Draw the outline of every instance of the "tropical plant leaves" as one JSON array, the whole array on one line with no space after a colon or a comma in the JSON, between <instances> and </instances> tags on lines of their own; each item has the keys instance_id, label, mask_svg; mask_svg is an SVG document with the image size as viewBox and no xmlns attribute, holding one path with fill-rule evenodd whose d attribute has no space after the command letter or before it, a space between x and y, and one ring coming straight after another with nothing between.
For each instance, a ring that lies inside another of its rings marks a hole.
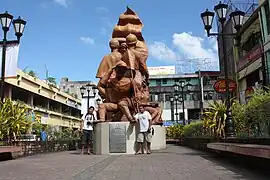
<instances>
[{"instance_id":1,"label":"tropical plant leaves","mask_svg":"<svg viewBox=\"0 0 270 180\"><path fill-rule=\"evenodd\" d=\"M30 127L31 123L30 119L27 113L28 113L28 107L24 104L19 102L13 101L10 99L6 99L4 103L0 102L0 140L3 140L4 138L11 139L16 139L16 137L22 133L23 133Z\"/></svg>"}]
</instances>

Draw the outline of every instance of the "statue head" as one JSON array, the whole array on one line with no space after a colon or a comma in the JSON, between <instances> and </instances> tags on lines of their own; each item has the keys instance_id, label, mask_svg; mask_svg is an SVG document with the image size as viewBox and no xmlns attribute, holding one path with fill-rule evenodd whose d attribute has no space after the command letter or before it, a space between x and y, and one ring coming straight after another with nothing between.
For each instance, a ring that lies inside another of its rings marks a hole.
<instances>
[{"instance_id":1,"label":"statue head","mask_svg":"<svg viewBox=\"0 0 270 180\"><path fill-rule=\"evenodd\" d=\"M119 52L123 54L124 53L126 52L128 47L126 43L121 43L121 44L119 48Z\"/></svg>"},{"instance_id":2,"label":"statue head","mask_svg":"<svg viewBox=\"0 0 270 180\"><path fill-rule=\"evenodd\" d=\"M109 45L111 49L111 50L118 49L120 45L118 40L114 38L110 40Z\"/></svg>"},{"instance_id":3,"label":"statue head","mask_svg":"<svg viewBox=\"0 0 270 180\"><path fill-rule=\"evenodd\" d=\"M129 34L126 38L126 42L128 46L132 46L136 45L137 41L138 41L137 37L133 34Z\"/></svg>"}]
</instances>

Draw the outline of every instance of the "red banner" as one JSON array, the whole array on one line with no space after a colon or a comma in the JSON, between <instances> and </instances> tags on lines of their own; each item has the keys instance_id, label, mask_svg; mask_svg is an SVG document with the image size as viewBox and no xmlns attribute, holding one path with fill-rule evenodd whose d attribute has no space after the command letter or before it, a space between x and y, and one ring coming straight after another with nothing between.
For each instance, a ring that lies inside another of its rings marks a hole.
<instances>
[{"instance_id":1,"label":"red banner","mask_svg":"<svg viewBox=\"0 0 270 180\"><path fill-rule=\"evenodd\" d=\"M256 46L241 59L239 60L238 65L238 71L242 70L246 65L253 62L261 57L263 52L263 48L260 44Z\"/></svg>"},{"instance_id":2,"label":"red banner","mask_svg":"<svg viewBox=\"0 0 270 180\"><path fill-rule=\"evenodd\" d=\"M221 80L217 80L214 84L213 87L216 92L224 94L225 92L226 94L226 83L225 79L219 79ZM229 85L229 90L230 92L234 92L236 90L237 86L236 82L230 79L228 80L229 82L228 81Z\"/></svg>"}]
</instances>

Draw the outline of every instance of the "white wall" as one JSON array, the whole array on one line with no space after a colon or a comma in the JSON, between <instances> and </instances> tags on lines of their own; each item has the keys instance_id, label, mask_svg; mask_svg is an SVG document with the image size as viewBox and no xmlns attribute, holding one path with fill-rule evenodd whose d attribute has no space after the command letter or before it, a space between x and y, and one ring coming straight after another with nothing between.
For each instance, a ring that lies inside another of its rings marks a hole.
<instances>
[{"instance_id":1,"label":"white wall","mask_svg":"<svg viewBox=\"0 0 270 180\"><path fill-rule=\"evenodd\" d=\"M171 120L171 109L163 109L162 119L165 121L166 120ZM185 109L185 120L188 120L188 111L189 110ZM182 109L178 109L178 111L177 109L178 113L182 113L184 111ZM176 120L176 114L174 117L174 120ZM174 113L176 113L176 110L175 108ZM178 121L179 119L179 114L178 116Z\"/></svg>"}]
</instances>

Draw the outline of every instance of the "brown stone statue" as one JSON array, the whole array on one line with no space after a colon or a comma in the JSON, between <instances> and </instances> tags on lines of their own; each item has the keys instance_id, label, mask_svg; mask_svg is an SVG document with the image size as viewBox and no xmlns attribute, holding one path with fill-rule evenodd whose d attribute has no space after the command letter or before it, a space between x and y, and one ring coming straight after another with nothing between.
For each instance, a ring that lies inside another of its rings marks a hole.
<instances>
[{"instance_id":1,"label":"brown stone statue","mask_svg":"<svg viewBox=\"0 0 270 180\"><path fill-rule=\"evenodd\" d=\"M138 105L144 105L146 110L150 112L153 120L153 124L162 124L162 111L158 104L149 102L149 90L148 83L149 75L146 63L148 55L148 50L142 34L143 24L135 12L127 7L127 11L120 15L118 23L115 27L112 34L112 39L109 44L111 49L111 53L105 56L102 60L99 66L96 77L100 79L98 86L99 93L103 99L103 103L99 105L99 114L101 122L108 121L126 121L135 122L134 115L138 110Z\"/></svg>"},{"instance_id":2,"label":"brown stone statue","mask_svg":"<svg viewBox=\"0 0 270 180\"><path fill-rule=\"evenodd\" d=\"M115 66L118 61L121 60L121 55L118 51L120 45L118 40L116 39L112 39L109 44L111 49L111 53L105 56L104 57L101 62L98 69L96 76L96 78L102 78L111 68Z\"/></svg>"}]
</instances>

